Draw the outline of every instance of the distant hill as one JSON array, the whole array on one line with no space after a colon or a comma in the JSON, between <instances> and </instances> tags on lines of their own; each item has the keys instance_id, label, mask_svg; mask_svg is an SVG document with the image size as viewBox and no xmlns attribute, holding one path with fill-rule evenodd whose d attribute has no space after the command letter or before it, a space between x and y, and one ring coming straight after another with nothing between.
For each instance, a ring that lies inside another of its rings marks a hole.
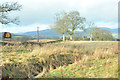
<instances>
[{"instance_id":1,"label":"distant hill","mask_svg":"<svg viewBox=\"0 0 120 80\"><path fill-rule=\"evenodd\" d=\"M98 27L98 28L107 30L111 32L112 33L118 33L118 28L113 29L104 27ZM88 27L86 30L89 31ZM119 34L120 32L120 27L119 29Z\"/></svg>"},{"instance_id":2,"label":"distant hill","mask_svg":"<svg viewBox=\"0 0 120 80\"><path fill-rule=\"evenodd\" d=\"M61 37L63 35L56 32L54 30L48 29L46 29L44 30L39 31L39 35L42 36L46 36L51 37L49 36L55 37L53 36L57 37ZM32 32L18 33L20 34L13 33L14 36L37 36L37 31L30 31ZM117 28L113 29L108 28L104 27L100 27L100 29L104 29L108 30L114 34L118 35L116 34L118 34L118 29ZM81 32L79 31L75 31L75 33ZM87 27L87 32L89 30ZM120 32L120 27L119 29L119 34ZM82 33L83 33L83 32L82 31ZM67 34L66 33L66 35L67 35Z\"/></svg>"},{"instance_id":3,"label":"distant hill","mask_svg":"<svg viewBox=\"0 0 120 80\"><path fill-rule=\"evenodd\" d=\"M54 30L48 29L44 29L46 30L40 30L39 33L40 36L55 36L59 37L63 35L56 32ZM37 36L37 31L31 31L29 32L22 33L20 34L21 33L17 34L13 34L16 36Z\"/></svg>"},{"instance_id":4,"label":"distant hill","mask_svg":"<svg viewBox=\"0 0 120 80\"><path fill-rule=\"evenodd\" d=\"M60 36L62 35L58 33L53 30L49 29L45 29L47 30L43 30L39 31L39 35L42 36ZM27 32L23 34L26 35L37 36L37 31L30 31L32 32Z\"/></svg>"},{"instance_id":5,"label":"distant hill","mask_svg":"<svg viewBox=\"0 0 120 80\"><path fill-rule=\"evenodd\" d=\"M116 28L114 29L104 27L100 27L100 29L104 29L108 30L113 33L118 33L118 29L120 34L120 28Z\"/></svg>"}]
</instances>

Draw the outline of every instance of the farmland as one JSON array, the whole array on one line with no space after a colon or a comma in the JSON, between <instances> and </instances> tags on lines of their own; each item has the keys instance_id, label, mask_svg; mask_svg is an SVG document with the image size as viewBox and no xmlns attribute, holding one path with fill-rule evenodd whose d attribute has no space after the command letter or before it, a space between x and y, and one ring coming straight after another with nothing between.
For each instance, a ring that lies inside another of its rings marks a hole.
<instances>
[{"instance_id":1,"label":"farmland","mask_svg":"<svg viewBox=\"0 0 120 80\"><path fill-rule=\"evenodd\" d=\"M118 52L119 54L118 47L118 41L74 41L66 41L62 42L52 43L41 45L31 45L29 43L26 47L26 45L15 45L11 46L7 45L4 45L2 50L4 51L2 55L2 63L3 77L7 75L9 75L10 78L117 78L118 76L119 69L118 68Z\"/></svg>"}]
</instances>

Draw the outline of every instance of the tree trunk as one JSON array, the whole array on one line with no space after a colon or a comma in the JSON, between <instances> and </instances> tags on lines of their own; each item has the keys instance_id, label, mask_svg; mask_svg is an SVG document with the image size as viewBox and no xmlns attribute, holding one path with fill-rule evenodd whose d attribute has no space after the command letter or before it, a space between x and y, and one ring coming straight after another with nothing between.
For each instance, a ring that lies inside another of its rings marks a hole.
<instances>
[{"instance_id":1,"label":"tree trunk","mask_svg":"<svg viewBox=\"0 0 120 80\"><path fill-rule=\"evenodd\" d=\"M70 40L73 40L73 36L72 38L73 35L70 35Z\"/></svg>"},{"instance_id":2,"label":"tree trunk","mask_svg":"<svg viewBox=\"0 0 120 80\"><path fill-rule=\"evenodd\" d=\"M65 41L65 34L63 34L63 41Z\"/></svg>"},{"instance_id":3,"label":"tree trunk","mask_svg":"<svg viewBox=\"0 0 120 80\"><path fill-rule=\"evenodd\" d=\"M92 35L91 33L90 40L91 42L92 40Z\"/></svg>"}]
</instances>

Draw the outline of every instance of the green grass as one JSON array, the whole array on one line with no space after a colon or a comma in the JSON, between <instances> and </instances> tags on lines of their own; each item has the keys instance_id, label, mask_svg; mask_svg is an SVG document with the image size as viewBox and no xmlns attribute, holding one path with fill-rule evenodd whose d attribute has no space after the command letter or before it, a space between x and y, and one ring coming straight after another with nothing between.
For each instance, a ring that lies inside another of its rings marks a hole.
<instances>
[{"instance_id":1,"label":"green grass","mask_svg":"<svg viewBox=\"0 0 120 80\"><path fill-rule=\"evenodd\" d=\"M106 77L113 78L117 78L117 70L118 72L117 67L118 64L116 64L117 62L116 63L117 59L117 56L114 57L111 57L107 63L107 60L109 59L99 59L101 60L92 59L88 60L85 64L80 63L82 62L75 63L77 64L73 63L75 64L71 64L68 66L63 66L62 69L62 73L61 72L61 68L56 69L51 72L52 73L47 73L47 74L42 77L44 77L49 78L47 77L53 78L57 77L58 78L62 78L62 74L63 75L63 78L108 78Z\"/></svg>"}]
</instances>

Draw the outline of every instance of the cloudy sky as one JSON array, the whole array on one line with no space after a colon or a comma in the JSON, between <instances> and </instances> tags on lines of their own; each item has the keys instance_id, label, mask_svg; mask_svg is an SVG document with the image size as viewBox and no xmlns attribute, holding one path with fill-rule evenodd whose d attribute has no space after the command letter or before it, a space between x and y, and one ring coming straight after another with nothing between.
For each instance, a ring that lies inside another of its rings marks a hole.
<instances>
[{"instance_id":1,"label":"cloudy sky","mask_svg":"<svg viewBox=\"0 0 120 80\"><path fill-rule=\"evenodd\" d=\"M20 23L19 24L19 25L12 24L6 25L1 25L0 23L0 31L7 31L16 33L23 32L32 31L36 30L36 27L40 27L40 30L43 30L49 28L49 26L54 24L54 20L55 14L60 12L63 11L69 12L70 11L76 10L80 12L80 16L85 17L86 17L87 21L89 22L89 21L93 22L99 27L117 28L118 28L118 1L120 0L0 0L0 4L4 3L5 2L17 2L22 5L22 7L21 11L19 11L13 12L9 14L11 18L15 18L13 17L19 16Z\"/></svg>"}]
</instances>

